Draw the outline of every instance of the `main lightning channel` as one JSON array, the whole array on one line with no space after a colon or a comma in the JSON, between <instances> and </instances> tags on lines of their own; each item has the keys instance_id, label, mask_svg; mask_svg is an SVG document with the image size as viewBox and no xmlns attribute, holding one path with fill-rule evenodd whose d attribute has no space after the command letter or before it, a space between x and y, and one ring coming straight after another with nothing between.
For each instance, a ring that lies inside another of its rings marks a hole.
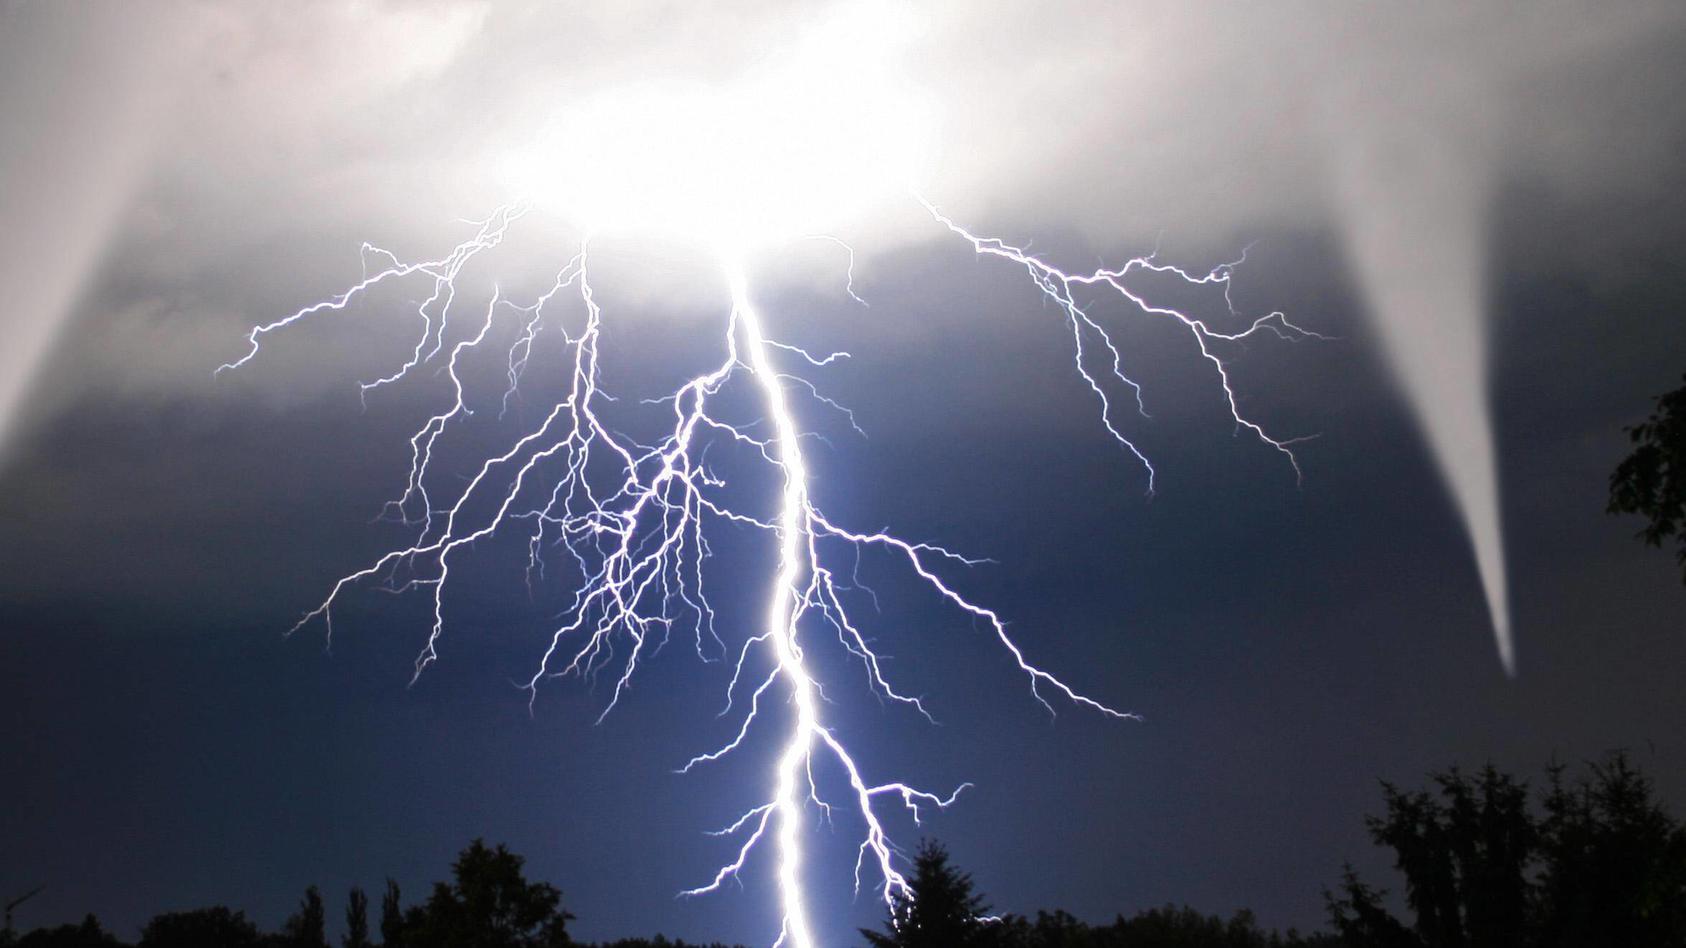
<instances>
[{"instance_id":1,"label":"main lightning channel","mask_svg":"<svg viewBox=\"0 0 1686 948\"><path fill-rule=\"evenodd\" d=\"M808 948L814 943L801 886L802 843L800 833L804 800L798 789L820 730L814 682L803 662L796 624L802 599L801 585L806 568L804 546L808 539L809 479L796 424L782 386L780 374L773 369L759 315L749 297L747 283L740 264L728 260L724 266L734 309L743 332L751 370L759 383L766 408L774 426L775 460L783 475L778 534L780 567L768 594L764 632L774 644L779 669L790 689L796 716L791 732L777 765L775 798L779 823L779 882L784 914L780 943L788 941L796 948Z\"/></svg>"}]
</instances>

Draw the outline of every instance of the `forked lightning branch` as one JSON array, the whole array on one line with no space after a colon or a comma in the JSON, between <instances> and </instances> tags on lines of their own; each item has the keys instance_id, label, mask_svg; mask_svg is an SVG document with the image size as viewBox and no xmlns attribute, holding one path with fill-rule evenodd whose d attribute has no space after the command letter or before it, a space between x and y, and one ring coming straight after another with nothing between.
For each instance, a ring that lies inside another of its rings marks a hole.
<instances>
[{"instance_id":1,"label":"forked lightning branch","mask_svg":"<svg viewBox=\"0 0 1686 948\"><path fill-rule=\"evenodd\" d=\"M409 467L386 513L413 528L410 540L339 580L295 628L332 621L348 590L369 585L427 596L433 617L414 674L440 659L452 597L474 543L494 536L524 538L528 581L562 584L567 607L535 657L528 691L559 675L613 681L602 714L610 714L651 654L678 635L693 640L699 657L727 655L733 669L724 700L736 727L733 738L678 765L686 772L712 764L755 741L773 745L773 769L745 793L743 815L720 830L723 865L686 894L703 895L769 863L781 900L777 944L809 948L817 943L804 884L805 847L816 813L850 812L859 834L854 889L873 888L886 902L909 892L890 822L951 805L965 786L925 789L883 773L828 720L825 696L855 684L930 718L913 685L888 674L865 618L856 599L855 569L864 556L895 562L953 612L987 629L1050 714L1062 703L1114 718L1129 717L1036 664L1008 634L1004 618L963 590L967 557L924 539L860 528L816 494L803 448L808 429L795 406L814 400L828 411L843 407L814 384L820 369L846 356L771 337L748 268L776 261L780 247L909 200L928 217L933 235L966 241L980 257L1022 271L1049 304L1038 316L1069 336L1075 380L1092 392L1102 430L1155 481L1149 458L1126 436L1129 413L1146 414L1143 395L1107 322L1128 311L1180 328L1223 397L1237 427L1297 468L1290 439L1276 438L1240 411L1224 354L1251 337L1296 338L1314 335L1273 312L1248 321L1229 307L1222 330L1177 308L1149 301L1137 285L1168 280L1229 294L1235 263L1193 272L1142 255L1115 267L1068 272L1004 240L974 234L908 186L923 175L939 113L895 67L915 28L905 8L861 2L816 19L784 48L724 83L649 83L585 99L537 136L540 146L511 157L512 186L529 198L496 211L441 257L417 262L365 244L362 277L342 292L251 330L248 350L218 372L239 369L276 333L344 312L382 288L407 285L419 329L394 364L361 384L364 395L427 372L448 379L450 396L409 438ZM639 404L659 436L633 440L609 421L602 340L615 303L595 294L592 237L610 234L674 233L710 250L729 298L715 359L666 396ZM489 264L532 204L555 208L587 235L535 297L468 299L464 271ZM542 419L463 473L442 460L446 432L467 428L486 394L495 402L541 405ZM711 544L723 530L746 530L777 551L768 575L731 577L732 587L758 589L760 613L746 616L712 595ZM467 366L485 356L501 364L501 391L472 394ZM777 485L753 510L727 481Z\"/></svg>"},{"instance_id":2,"label":"forked lightning branch","mask_svg":"<svg viewBox=\"0 0 1686 948\"><path fill-rule=\"evenodd\" d=\"M822 692L849 683L822 681L809 649L841 649L858 665L860 681L883 698L927 714L919 698L888 676L848 596L859 555L894 558L954 610L985 626L1024 676L1029 694L1051 711L1061 701L1118 719L1130 716L1075 690L1031 660L1009 635L1003 617L962 592L965 556L923 540L855 528L825 509L811 487L793 391L825 399L801 371L825 366L848 353L817 353L769 335L741 260L721 259L720 276L730 294L718 360L648 407L669 419L655 443L637 443L605 423L601 356L606 304L593 293L590 239L571 256L543 295L521 302L497 294L471 305L459 298L456 281L471 261L494 251L524 212L506 207L478 224L472 236L437 259L411 263L366 244L364 277L343 292L251 330L249 351L218 371L236 370L257 356L264 338L310 319L339 313L383 284L416 280L428 291L416 309L422 327L403 361L362 389L398 384L427 364L440 365L455 395L409 438L410 466L390 510L415 527L415 539L339 580L294 629L319 619L331 633L335 607L350 588L369 583L427 595L433 622L414 667L417 676L439 658L454 570L475 542L500 531L525 537L529 575L541 575L548 557L567 557L577 581L565 619L552 630L526 686L532 692L554 675L613 678L603 715L612 711L643 661L682 628L700 657L723 649L736 656L725 702L738 716L734 738L683 763L682 771L708 765L757 738L780 742L774 767L742 816L717 834L735 841L718 873L686 894L708 894L745 871L757 850L771 847L782 905L778 944L815 945L803 884L804 839L814 810L852 809L860 828L855 887L870 885L886 900L907 890L899 851L885 828L887 808L902 808L917 821L926 809L951 805L964 786L933 791L874 773L826 719ZM1291 447L1239 413L1220 347L1260 334L1289 338L1312 335L1273 312L1226 333L1183 311L1151 303L1130 286L1144 272L1227 288L1233 264L1198 274L1139 256L1118 267L1069 274L999 239L976 236L921 199L935 225L968 241L978 253L1021 268L1051 304L1071 339L1075 375L1095 396L1101 428L1153 476L1146 457L1123 433L1119 402L1144 415L1141 387L1125 373L1121 348L1077 290L1098 287L1139 312L1183 327L1223 393L1238 427L1293 461ZM530 431L481 463L462 486L436 471L436 448L447 429L471 423L463 358L495 337L500 321L515 340L505 353L507 406L533 372L562 373L564 392ZM710 536L727 525L758 531L777 549L777 570L760 580L765 589L760 617L719 616L709 600ZM706 447L721 440L739 448L730 456L771 468L780 486L772 517L734 508L725 497L726 473L709 462ZM748 386L765 416L735 419L717 407L730 386ZM560 366L534 365L535 342L546 332L561 337L565 355ZM838 764L848 786L824 788L814 776L821 757ZM452 335L452 318L472 322Z\"/></svg>"}]
</instances>

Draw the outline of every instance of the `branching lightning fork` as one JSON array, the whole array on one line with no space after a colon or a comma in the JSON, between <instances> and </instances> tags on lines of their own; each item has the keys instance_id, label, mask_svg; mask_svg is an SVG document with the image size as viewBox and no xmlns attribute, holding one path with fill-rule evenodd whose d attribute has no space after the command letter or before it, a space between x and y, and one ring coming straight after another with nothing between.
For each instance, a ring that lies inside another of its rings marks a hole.
<instances>
[{"instance_id":1,"label":"branching lightning fork","mask_svg":"<svg viewBox=\"0 0 1686 948\"><path fill-rule=\"evenodd\" d=\"M955 610L987 626L1027 679L1031 695L1053 713L1052 696L1118 719L1131 717L1079 692L1026 658L998 614L961 593L946 572L974 561L930 543L850 529L823 512L813 493L792 393L837 406L794 370L827 365L848 353L817 354L768 336L741 259L719 261L731 301L719 361L648 407L670 414L654 444L640 444L605 423L600 360L604 313L593 291L589 238L537 300L519 305L496 292L456 343L445 343L460 274L473 259L498 245L524 209L506 206L475 226L475 234L441 259L413 264L365 244L363 278L346 291L250 331L248 352L219 371L238 369L256 357L264 337L307 318L342 310L380 284L405 280L431 281L432 291L416 310L422 327L408 359L389 374L361 385L364 392L397 382L421 365L439 361L455 397L411 436L411 462L403 490L387 511L416 530L414 541L343 577L294 629L321 618L331 637L333 609L347 591L363 582L428 593L433 623L414 667L417 677L439 657L453 568L471 545L497 531L521 531L527 538L529 582L546 578L547 555L564 555L567 574L577 577L569 606L525 686L532 694L548 676L611 674L615 682L602 713L613 711L643 661L683 627L701 659L735 655L725 706L740 717L732 740L683 764L681 772L709 764L743 746L776 697L786 699L791 712L764 798L717 835L739 839L733 858L688 896L711 892L737 877L759 845L772 838L782 903L779 945L808 948L816 943L802 882L806 818L810 807L832 814L815 779L815 760L829 759L847 779L851 807L863 827L855 868L857 892L868 876L884 900L909 893L899 853L885 828L886 807L900 806L917 821L926 807L946 808L966 786L937 794L898 781L874 782L823 715L821 675L805 654L831 637L859 664L870 690L929 717L920 699L896 688L844 600L862 552L888 553ZM1082 275L1065 272L999 239L976 236L916 195L932 219L985 255L1017 264L1065 317L1073 340L1075 370L1100 401L1101 423L1113 438L1154 476L1147 458L1119 428L1108 392L1126 388L1145 417L1141 388L1125 373L1120 347L1074 295L1080 286L1112 291L1140 311L1184 326L1215 373L1236 423L1295 464L1290 440L1274 438L1240 413L1226 367L1214 346L1268 332L1286 338L1316 336L1273 312L1230 334L1143 298L1126 281L1141 271L1228 289L1233 263L1199 274L1142 258ZM513 326L502 409L518 396L541 333L554 326L564 343L565 390L533 428L483 462L441 502L448 479L433 472L440 435L469 418L462 357L487 343L502 318ZM733 648L727 646L703 583L710 534L724 523L759 531L776 544L778 556L759 621ZM781 487L771 515L733 508L706 453L715 444L768 468ZM733 421L719 406L728 385L749 385L765 414L760 422ZM571 298L584 322L570 331L558 311ZM1090 368L1090 346L1105 349L1103 372Z\"/></svg>"}]
</instances>

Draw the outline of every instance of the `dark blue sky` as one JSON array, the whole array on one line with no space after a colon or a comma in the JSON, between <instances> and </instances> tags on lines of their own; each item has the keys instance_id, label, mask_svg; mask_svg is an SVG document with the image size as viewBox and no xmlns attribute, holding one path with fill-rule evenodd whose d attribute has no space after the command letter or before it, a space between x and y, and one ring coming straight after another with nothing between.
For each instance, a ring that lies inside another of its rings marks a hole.
<instances>
[{"instance_id":1,"label":"dark blue sky","mask_svg":"<svg viewBox=\"0 0 1686 948\"><path fill-rule=\"evenodd\" d=\"M1686 369L1679 256L1686 210L1676 190L1589 202L1519 185L1504 194L1491 227L1495 401L1521 675L1507 681L1496 660L1467 542L1379 358L1332 237L1314 229L1265 229L1235 288L1243 309L1280 308L1335 341L1254 344L1233 363L1245 409L1281 434L1320 434L1302 447L1303 486L1278 455L1231 431L1213 379L1183 336L1110 305L1097 309L1123 342L1155 417L1131 427L1160 469L1159 495L1104 433L1069 360L1069 336L1021 275L936 238L872 266L859 289L873 307L851 308L835 289L769 291L761 302L776 332L819 349L837 343L855 358L810 376L857 413L864 441L819 404L801 410L832 444L812 447L820 503L858 527L884 525L998 561L951 577L1007 618L1030 655L1077 687L1145 718L1119 724L1059 703L1051 721L989 639L880 564L867 563L885 606L872 620L900 682L927 697L942 726L846 692L832 713L874 775L977 787L928 825L1003 912L1062 907L1096 920L1172 900L1219 912L1252 906L1267 925L1320 925L1321 892L1348 859L1381 880L1386 864L1362 831L1383 779L1413 783L1429 768L1490 761L1525 774L1628 747L1679 813L1686 805L1685 596L1671 558L1632 540L1637 524L1603 515L1605 477L1625 448L1621 431ZM677 646L650 663L613 716L593 726L605 693L565 679L541 690L533 714L511 680L531 672L548 612L520 595L518 543L487 543L453 609L439 664L405 688L427 624L422 603L365 594L341 613L331 656L317 626L283 639L294 617L396 536L370 519L401 482L406 433L441 391L435 379L359 410L353 381L406 343L373 307L347 322L344 384L282 402L253 395L301 368L285 346L253 367L254 377L169 396L70 395L34 425L0 474L1 890L49 886L18 918L29 927L95 913L125 935L156 911L226 902L276 925L305 886L377 888L388 874L418 895L472 836L506 842L563 891L583 937L655 932L761 943L775 924L761 863L737 891L685 902L671 893L706 879L729 848L702 835L758 800L759 756L681 778L672 768L731 734L717 710L725 674ZM712 354L718 287L696 302L627 301L606 345L608 385L641 396ZM871 896L847 903L850 827L820 835L811 883L825 932L877 921ZM112 277L98 286L49 369L61 381L96 369L79 340L98 337L136 288ZM1037 249L1078 261L1121 251L1051 232ZM719 604L740 614L757 608L736 589L727 554ZM601 294L616 319L613 276Z\"/></svg>"}]
</instances>

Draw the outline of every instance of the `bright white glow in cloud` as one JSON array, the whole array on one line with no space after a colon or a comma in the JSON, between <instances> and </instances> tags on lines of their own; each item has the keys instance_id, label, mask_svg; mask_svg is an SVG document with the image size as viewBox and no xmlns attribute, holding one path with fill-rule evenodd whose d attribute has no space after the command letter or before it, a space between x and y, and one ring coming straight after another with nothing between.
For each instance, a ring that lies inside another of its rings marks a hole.
<instances>
[{"instance_id":1,"label":"bright white glow in cloud","mask_svg":"<svg viewBox=\"0 0 1686 948\"><path fill-rule=\"evenodd\" d=\"M1101 2L784 5L767 3L490 4L481 0L301 0L283 7L158 0L140 30L127 6L67 3L0 5L5 84L0 91L0 214L11 252L0 253L0 279L14 290L0 309L12 346L0 355L0 429L85 386L177 391L202 382L231 326L262 318L286 302L255 299L247 262L280 244L323 254L296 272L327 277L341 249L321 236L388 220L395 247L428 244L430 225L525 194L586 228L661 232L738 254L812 232L845 233L864 256L894 252L926 234L880 212L914 184L958 218L1007 234L1078 232L1104 257L1164 236L1218 254L1274 227L1340 228L1380 337L1468 523L1503 651L1507 655L1499 492L1485 358L1459 340L1485 341L1485 217L1499 189L1518 182L1573 199L1645 189L1679 159L1681 58L1667 47L1686 32L1686 8L1676 1L1403 4L1357 8L1287 0L1274 4ZM78 299L94 320L73 338L84 372L53 374L36 367ZM1364 142L1382 142L1411 172L1393 179ZM97 298L101 282L131 285L120 305ZM1443 264L1453 246L1464 249L1456 273Z\"/></svg>"},{"instance_id":2,"label":"bright white glow in cloud","mask_svg":"<svg viewBox=\"0 0 1686 948\"><path fill-rule=\"evenodd\" d=\"M592 230L659 232L737 250L824 231L863 219L892 199L905 201L931 151L934 111L897 68L917 28L910 11L900 6L870 4L841 7L815 21L794 41L736 75L717 82L666 79L601 90L559 109L537 146L510 156L507 173L517 191Z\"/></svg>"}]
</instances>

